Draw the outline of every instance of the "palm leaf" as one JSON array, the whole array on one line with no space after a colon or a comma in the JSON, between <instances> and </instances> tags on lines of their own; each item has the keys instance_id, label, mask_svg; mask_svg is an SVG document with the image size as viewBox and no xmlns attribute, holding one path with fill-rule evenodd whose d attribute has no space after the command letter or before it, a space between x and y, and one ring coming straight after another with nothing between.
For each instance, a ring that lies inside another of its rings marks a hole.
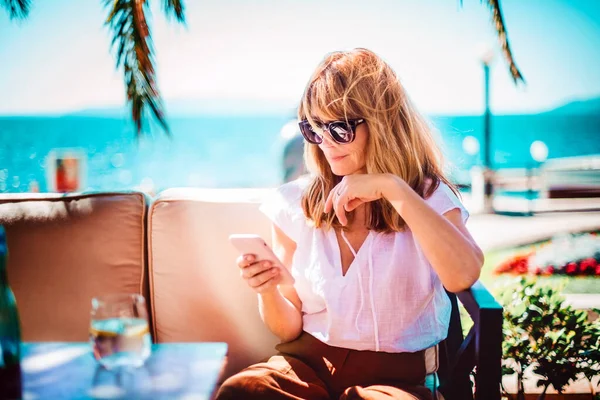
<instances>
[{"instance_id":1,"label":"palm leaf","mask_svg":"<svg viewBox=\"0 0 600 400\"><path fill-rule=\"evenodd\" d=\"M6 9L11 20L16 19L25 19L28 15L30 10L31 0L0 0L0 6Z\"/></svg>"},{"instance_id":2,"label":"palm leaf","mask_svg":"<svg viewBox=\"0 0 600 400\"><path fill-rule=\"evenodd\" d=\"M509 43L500 4L500 0L480 0L482 3L485 2L492 12L492 20L502 51L504 57L509 66L509 69L514 82L518 83L519 81L524 83L525 81L519 69L516 65ZM464 0L459 0L461 7Z\"/></svg>"},{"instance_id":3,"label":"palm leaf","mask_svg":"<svg viewBox=\"0 0 600 400\"><path fill-rule=\"evenodd\" d=\"M517 83L520 81L524 83L524 79L514 60L510 47L504 22L500 5L500 0L485 0L492 12L492 18L501 48L505 59L509 65L510 72L514 82Z\"/></svg>"},{"instance_id":4,"label":"palm leaf","mask_svg":"<svg viewBox=\"0 0 600 400\"><path fill-rule=\"evenodd\" d=\"M165 14L169 17L174 16L179 23L185 23L185 8L182 0L163 0L163 7Z\"/></svg>"},{"instance_id":5,"label":"palm leaf","mask_svg":"<svg viewBox=\"0 0 600 400\"><path fill-rule=\"evenodd\" d=\"M164 107L156 79L155 60L150 28L147 21L147 16L149 12L149 5L147 0L104 0L106 5L110 10L106 23L112 31L112 37L111 48L116 49L116 62L117 68L123 68L128 103L131 107L131 115L136 127L136 132L138 137L142 134L144 126L143 122L148 114L152 114L156 120L164 130L166 134L171 135L165 116ZM183 5L181 1L165 1L165 12L172 12L179 21L183 21Z\"/></svg>"}]
</instances>

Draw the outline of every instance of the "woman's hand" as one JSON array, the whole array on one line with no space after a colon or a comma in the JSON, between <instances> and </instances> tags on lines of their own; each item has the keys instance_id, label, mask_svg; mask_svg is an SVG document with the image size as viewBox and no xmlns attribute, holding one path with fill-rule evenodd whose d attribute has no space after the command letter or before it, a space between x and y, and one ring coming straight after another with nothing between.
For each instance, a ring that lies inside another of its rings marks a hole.
<instances>
[{"instance_id":1,"label":"woman's hand","mask_svg":"<svg viewBox=\"0 0 600 400\"><path fill-rule=\"evenodd\" d=\"M276 290L278 285L281 281L282 277L278 267L273 266L270 261L264 261L256 262L256 257L251 254L245 254L237 258L237 264L240 269L240 275L256 293L263 294Z\"/></svg>"},{"instance_id":2,"label":"woman's hand","mask_svg":"<svg viewBox=\"0 0 600 400\"><path fill-rule=\"evenodd\" d=\"M338 219L343 226L347 224L346 212L351 212L363 203L374 201L384 197L383 194L391 179L389 174L358 174L352 175L344 176L340 183L335 186L329 194L326 200L325 205L324 212L327 213L333 209Z\"/></svg>"}]
</instances>

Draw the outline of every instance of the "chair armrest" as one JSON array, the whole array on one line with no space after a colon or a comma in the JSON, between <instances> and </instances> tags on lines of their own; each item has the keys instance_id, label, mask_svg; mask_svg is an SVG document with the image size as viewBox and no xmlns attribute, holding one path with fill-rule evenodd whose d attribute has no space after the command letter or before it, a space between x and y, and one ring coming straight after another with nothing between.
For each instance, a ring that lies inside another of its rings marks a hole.
<instances>
[{"instance_id":1,"label":"chair armrest","mask_svg":"<svg viewBox=\"0 0 600 400\"><path fill-rule=\"evenodd\" d=\"M463 355L474 354L474 357L466 357L473 360L462 360L476 368L475 381L475 400L500 400L502 344L503 338L502 328L503 320L503 308L478 280L470 289L457 293L458 298L469 314L474 323L461 348L465 350Z\"/></svg>"},{"instance_id":2,"label":"chair armrest","mask_svg":"<svg viewBox=\"0 0 600 400\"><path fill-rule=\"evenodd\" d=\"M477 324L482 313L487 314L489 313L502 315L502 307L480 281L477 281L472 287L462 292L456 293L456 295L467 311L475 324Z\"/></svg>"}]
</instances>

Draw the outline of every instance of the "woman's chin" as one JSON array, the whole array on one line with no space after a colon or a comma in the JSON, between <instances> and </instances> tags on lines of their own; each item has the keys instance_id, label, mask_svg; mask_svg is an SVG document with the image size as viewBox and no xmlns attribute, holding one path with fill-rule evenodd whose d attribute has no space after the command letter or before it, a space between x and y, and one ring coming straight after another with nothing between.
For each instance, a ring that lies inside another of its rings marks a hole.
<instances>
[{"instance_id":1,"label":"woman's chin","mask_svg":"<svg viewBox=\"0 0 600 400\"><path fill-rule=\"evenodd\" d=\"M345 157L340 160L334 161L328 160L329 165L333 174L337 176L343 176L361 173L365 168L364 164L361 165L348 157Z\"/></svg>"},{"instance_id":2,"label":"woman's chin","mask_svg":"<svg viewBox=\"0 0 600 400\"><path fill-rule=\"evenodd\" d=\"M359 171L355 168L338 166L332 166L331 169L334 175L339 176L344 176L351 175Z\"/></svg>"},{"instance_id":3,"label":"woman's chin","mask_svg":"<svg viewBox=\"0 0 600 400\"><path fill-rule=\"evenodd\" d=\"M333 174L339 176L343 176L348 174L347 168L344 168L338 165L330 165L331 170Z\"/></svg>"}]
</instances>

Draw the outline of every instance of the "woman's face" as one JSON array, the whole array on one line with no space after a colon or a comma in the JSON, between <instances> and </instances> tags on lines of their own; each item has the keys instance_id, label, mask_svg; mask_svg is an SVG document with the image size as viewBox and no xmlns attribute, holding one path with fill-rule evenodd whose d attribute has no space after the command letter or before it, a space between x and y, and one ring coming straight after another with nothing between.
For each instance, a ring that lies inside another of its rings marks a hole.
<instances>
[{"instance_id":1,"label":"woman's face","mask_svg":"<svg viewBox=\"0 0 600 400\"><path fill-rule=\"evenodd\" d=\"M324 154L328 162L333 173L338 176L343 176L361 173L366 173L366 149L368 141L369 131L368 127L366 123L362 123L356 127L355 138L351 143L345 144L340 144L334 141L328 132L324 132L322 143L318 145Z\"/></svg>"}]
</instances>

